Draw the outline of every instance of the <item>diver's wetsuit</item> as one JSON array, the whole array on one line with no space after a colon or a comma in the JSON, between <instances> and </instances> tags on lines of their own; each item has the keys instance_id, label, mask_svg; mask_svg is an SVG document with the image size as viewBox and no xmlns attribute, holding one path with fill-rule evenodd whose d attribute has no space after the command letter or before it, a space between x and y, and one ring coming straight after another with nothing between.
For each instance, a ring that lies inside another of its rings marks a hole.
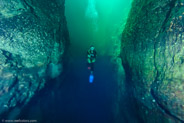
<instances>
[{"instance_id":1,"label":"diver's wetsuit","mask_svg":"<svg viewBox=\"0 0 184 123\"><path fill-rule=\"evenodd\" d=\"M97 54L95 49L93 50L89 49L87 52L87 56L88 62L89 67L92 67L90 68L93 73L94 70L94 63L96 60L96 54Z\"/></svg>"}]
</instances>

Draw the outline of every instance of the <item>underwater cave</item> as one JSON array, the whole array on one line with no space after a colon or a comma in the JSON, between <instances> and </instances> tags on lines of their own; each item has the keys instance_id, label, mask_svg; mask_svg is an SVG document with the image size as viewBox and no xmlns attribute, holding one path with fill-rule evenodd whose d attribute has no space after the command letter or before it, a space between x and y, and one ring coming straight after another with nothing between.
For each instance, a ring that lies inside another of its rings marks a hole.
<instances>
[{"instance_id":1,"label":"underwater cave","mask_svg":"<svg viewBox=\"0 0 184 123\"><path fill-rule=\"evenodd\" d=\"M19 0L0 0L0 105L0 122L5 123L21 122L48 123L162 123L184 123L184 117L184 31L184 0L79 0Z\"/></svg>"}]
</instances>

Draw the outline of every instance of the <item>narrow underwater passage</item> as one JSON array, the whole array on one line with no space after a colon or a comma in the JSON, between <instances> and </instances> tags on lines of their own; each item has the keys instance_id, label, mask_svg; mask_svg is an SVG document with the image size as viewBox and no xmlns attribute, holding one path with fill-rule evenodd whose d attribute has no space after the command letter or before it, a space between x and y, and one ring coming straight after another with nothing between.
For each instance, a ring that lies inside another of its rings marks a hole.
<instances>
[{"instance_id":1,"label":"narrow underwater passage","mask_svg":"<svg viewBox=\"0 0 184 123\"><path fill-rule=\"evenodd\" d=\"M71 0L67 0L65 5L66 9L66 16L70 37L71 44L70 49L70 63L67 69L68 69L65 79L58 93L58 97L59 106L55 107L59 115L56 119L63 122L70 123L112 123L115 121L114 116L114 108L116 100L117 92L117 78L115 78L115 69L111 60L112 59L110 55L112 51L113 47L113 42L112 37L119 34L113 34L117 31L118 26L122 24L122 17L126 22L126 17L128 13L131 1L127 2L119 0L114 1L110 0L109 1L83 0L79 1ZM94 45L97 51L97 59L95 64L94 73L94 80L93 84L89 83L89 77L90 73L87 68L87 63L86 54L88 49L90 45ZM118 11L123 11L123 14L118 13ZM119 6L124 5L125 7Z\"/></svg>"}]
</instances>

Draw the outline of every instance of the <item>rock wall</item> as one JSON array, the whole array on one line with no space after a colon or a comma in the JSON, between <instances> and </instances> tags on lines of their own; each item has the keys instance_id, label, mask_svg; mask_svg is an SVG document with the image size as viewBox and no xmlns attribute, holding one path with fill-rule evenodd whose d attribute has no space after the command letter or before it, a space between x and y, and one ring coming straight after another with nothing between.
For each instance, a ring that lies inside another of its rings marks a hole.
<instances>
[{"instance_id":1,"label":"rock wall","mask_svg":"<svg viewBox=\"0 0 184 123\"><path fill-rule=\"evenodd\" d=\"M62 71L63 56L65 52L64 52L68 44L68 34L64 12L64 0L4 0L0 0L0 114L6 111L10 111L16 107L16 111L21 109L23 106L29 102L30 98L32 98L36 92L43 88L46 82L47 78L53 78L59 75Z\"/></svg>"},{"instance_id":2,"label":"rock wall","mask_svg":"<svg viewBox=\"0 0 184 123\"><path fill-rule=\"evenodd\" d=\"M139 118L145 122L153 123L158 122L184 122L184 55L184 0L134 0L131 11L128 18L127 23L122 35L122 40L121 53L122 63L124 67L126 76L126 83L131 91L134 99L135 99L134 105L137 107L134 111L139 113Z\"/></svg>"}]
</instances>

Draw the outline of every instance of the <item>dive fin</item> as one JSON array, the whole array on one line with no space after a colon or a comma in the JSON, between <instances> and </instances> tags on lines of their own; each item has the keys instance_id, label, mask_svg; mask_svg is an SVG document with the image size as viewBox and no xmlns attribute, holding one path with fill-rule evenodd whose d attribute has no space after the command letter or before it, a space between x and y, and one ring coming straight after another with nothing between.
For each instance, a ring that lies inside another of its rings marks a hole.
<instances>
[{"instance_id":1,"label":"dive fin","mask_svg":"<svg viewBox=\"0 0 184 123\"><path fill-rule=\"evenodd\" d=\"M89 83L93 83L94 77L94 75L92 74L90 74L89 79Z\"/></svg>"}]
</instances>

